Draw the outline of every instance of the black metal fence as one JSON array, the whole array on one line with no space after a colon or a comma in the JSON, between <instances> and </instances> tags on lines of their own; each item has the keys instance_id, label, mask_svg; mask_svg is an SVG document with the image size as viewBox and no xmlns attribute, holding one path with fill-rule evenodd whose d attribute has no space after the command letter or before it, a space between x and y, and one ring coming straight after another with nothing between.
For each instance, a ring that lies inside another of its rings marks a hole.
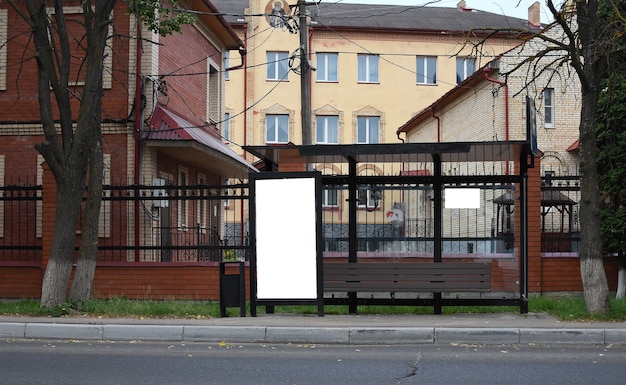
<instances>
[{"instance_id":1,"label":"black metal fence","mask_svg":"<svg viewBox=\"0 0 626 385\"><path fill-rule=\"evenodd\" d=\"M549 173L542 177L541 198L541 218L542 252L547 253L577 253L579 249L580 237L579 207L580 197L580 176L557 176Z\"/></svg>"},{"instance_id":2,"label":"black metal fence","mask_svg":"<svg viewBox=\"0 0 626 385\"><path fill-rule=\"evenodd\" d=\"M105 261L166 262L200 262L248 259L248 183L222 185L148 186L106 186L100 217L100 231L99 259Z\"/></svg>"},{"instance_id":3,"label":"black metal fence","mask_svg":"<svg viewBox=\"0 0 626 385\"><path fill-rule=\"evenodd\" d=\"M198 262L248 259L249 242L248 183L181 186L105 186L99 225L99 260L117 262ZM358 250L364 252L430 253L433 247L432 189L430 185L389 185L362 189L357 220ZM444 220L445 253L471 254L476 253L509 253L513 251L512 225L515 213L506 202L514 187L507 185L478 185L463 187L477 189L481 205L479 209L449 209ZM37 185L0 186L0 262L36 262L42 259L42 187ZM547 175L542 180L541 232L543 252L578 252L579 236L578 204L580 197L579 177ZM345 252L348 246L348 219L345 206L347 186L325 185L323 221L325 252Z\"/></svg>"},{"instance_id":4,"label":"black metal fence","mask_svg":"<svg viewBox=\"0 0 626 385\"><path fill-rule=\"evenodd\" d=\"M42 212L42 189L40 185L19 184L15 185L0 186L0 262L36 262L42 260L42 247L41 238L42 224L41 220Z\"/></svg>"},{"instance_id":5,"label":"black metal fence","mask_svg":"<svg viewBox=\"0 0 626 385\"><path fill-rule=\"evenodd\" d=\"M400 185L377 185L376 198L362 201L358 209L356 230L359 252L405 254L409 256L432 253L434 249L435 213L433 197L435 196L432 185L426 184L404 184ZM444 186L443 196L449 203L452 199L453 190L459 190L462 195L469 198L466 204L471 207L451 206L445 209L442 220L443 254L480 254L513 253L513 235L512 216L508 218L504 206L513 205L513 201L504 203L498 200L515 190L513 185L474 183L460 186L456 185ZM348 246L347 203L347 187L327 185L325 195L330 191L339 196L332 201L337 205L324 207L324 229L325 251L334 252L347 252Z\"/></svg>"}]
</instances>

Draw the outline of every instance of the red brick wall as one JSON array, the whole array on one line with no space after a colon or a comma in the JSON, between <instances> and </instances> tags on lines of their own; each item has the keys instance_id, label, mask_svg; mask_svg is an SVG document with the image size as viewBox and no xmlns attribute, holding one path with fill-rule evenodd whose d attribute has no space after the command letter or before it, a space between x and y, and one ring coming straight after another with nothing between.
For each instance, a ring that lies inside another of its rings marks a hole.
<instances>
[{"instance_id":1,"label":"red brick wall","mask_svg":"<svg viewBox=\"0 0 626 385\"><path fill-rule=\"evenodd\" d=\"M580 276L580 266L578 257L549 257L542 259L542 270L541 287L543 293L573 291L575 292L583 290L582 283ZM617 287L617 274L619 269L619 265L616 258L610 258L604 260L605 269L610 290L614 291Z\"/></svg>"},{"instance_id":2,"label":"red brick wall","mask_svg":"<svg viewBox=\"0 0 626 385\"><path fill-rule=\"evenodd\" d=\"M8 23L7 68L7 90L0 92L0 121L40 121L40 115L38 103L37 70L33 54L33 45L28 28L24 22L6 2L0 2L0 8L8 8ZM113 40L112 68L106 70L114 75L110 89L105 90L103 101L103 119L123 119L127 117L129 112L127 87L128 81L128 45L131 39L120 37ZM120 36L129 36L128 7L127 2L118 2L114 11L114 33ZM79 105L77 100L73 99L72 106L77 113ZM74 80L77 76L73 74L69 77ZM75 91L80 93L80 86Z\"/></svg>"},{"instance_id":3,"label":"red brick wall","mask_svg":"<svg viewBox=\"0 0 626 385\"><path fill-rule=\"evenodd\" d=\"M43 135L13 135L9 136L2 136L0 140L0 154L5 155L5 167L4 172L5 174L4 185L24 185L28 184L33 185L37 183L36 177L39 166L37 159L38 152L35 148L35 144L41 143L43 139Z\"/></svg>"},{"instance_id":4,"label":"red brick wall","mask_svg":"<svg viewBox=\"0 0 626 385\"><path fill-rule=\"evenodd\" d=\"M41 284L43 276L43 271L40 266L0 266L0 298L7 299L40 298L41 294Z\"/></svg>"},{"instance_id":5,"label":"red brick wall","mask_svg":"<svg viewBox=\"0 0 626 385\"><path fill-rule=\"evenodd\" d=\"M195 124L202 124L207 120L206 113L207 81L208 75L207 56L218 69L222 69L222 63L221 53L211 44L206 39L194 25L184 25L182 34L174 34L161 39L162 45L159 50L159 71L162 76L161 80L167 82L168 98L167 106L172 110L185 114L186 119ZM167 76L169 73L176 76Z\"/></svg>"},{"instance_id":6,"label":"red brick wall","mask_svg":"<svg viewBox=\"0 0 626 385\"><path fill-rule=\"evenodd\" d=\"M139 263L131 266L126 265L110 266L99 266L96 271L92 292L94 297L103 298L118 296L124 296L128 298L149 299L164 299L215 300L219 299L218 266L199 266L195 265L183 266L169 266L165 264Z\"/></svg>"},{"instance_id":7,"label":"red brick wall","mask_svg":"<svg viewBox=\"0 0 626 385\"><path fill-rule=\"evenodd\" d=\"M541 184L540 161L540 157L535 157L535 163L534 168L528 168L528 197L527 201L528 219L528 287L529 292L541 291L542 281L541 236ZM519 214L515 219L519 221Z\"/></svg>"}]
</instances>

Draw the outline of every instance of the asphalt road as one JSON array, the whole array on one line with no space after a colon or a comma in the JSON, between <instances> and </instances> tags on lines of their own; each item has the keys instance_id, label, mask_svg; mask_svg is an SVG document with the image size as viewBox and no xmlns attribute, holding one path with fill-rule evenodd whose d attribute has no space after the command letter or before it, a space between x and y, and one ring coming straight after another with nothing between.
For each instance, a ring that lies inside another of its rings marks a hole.
<instances>
[{"instance_id":1,"label":"asphalt road","mask_svg":"<svg viewBox=\"0 0 626 385\"><path fill-rule=\"evenodd\" d=\"M461 344L443 345L349 346L341 345L188 343L83 341L17 340L0 340L0 384L37 384L42 385L65 384L221 384L237 385L266 384L270 385L345 384L373 385L394 384L495 384L620 384L624 382L626 355L626 346L570 345L473 345Z\"/></svg>"}]
</instances>

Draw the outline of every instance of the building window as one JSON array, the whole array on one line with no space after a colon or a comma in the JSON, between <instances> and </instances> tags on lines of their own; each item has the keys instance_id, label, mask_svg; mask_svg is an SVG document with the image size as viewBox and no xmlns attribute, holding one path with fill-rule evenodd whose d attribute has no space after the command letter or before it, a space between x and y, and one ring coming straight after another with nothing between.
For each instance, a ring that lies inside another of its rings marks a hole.
<instances>
[{"instance_id":1,"label":"building window","mask_svg":"<svg viewBox=\"0 0 626 385\"><path fill-rule=\"evenodd\" d=\"M362 186L357 189L357 197L358 207L363 208L372 209L376 209L379 207L380 201L382 198L382 190L376 187L372 187L368 188L364 186Z\"/></svg>"},{"instance_id":2,"label":"building window","mask_svg":"<svg viewBox=\"0 0 626 385\"><path fill-rule=\"evenodd\" d=\"M224 117L222 124L222 137L224 141L229 142L230 140L230 113L226 113L225 112Z\"/></svg>"},{"instance_id":3,"label":"building window","mask_svg":"<svg viewBox=\"0 0 626 385\"><path fill-rule=\"evenodd\" d=\"M358 82L367 83L379 83L379 55L363 54L358 54Z\"/></svg>"},{"instance_id":4,"label":"building window","mask_svg":"<svg viewBox=\"0 0 626 385\"><path fill-rule=\"evenodd\" d=\"M289 139L289 115L266 115L266 143L288 143Z\"/></svg>"},{"instance_id":5,"label":"building window","mask_svg":"<svg viewBox=\"0 0 626 385\"><path fill-rule=\"evenodd\" d=\"M207 225L208 221L207 220L207 209L208 205L207 204L208 200L204 199L199 199L197 205L197 221L200 228L199 231L203 231L203 233L206 233ZM198 173L197 181L199 186L203 186L207 184L207 180L206 176L202 173Z\"/></svg>"},{"instance_id":6,"label":"building window","mask_svg":"<svg viewBox=\"0 0 626 385\"><path fill-rule=\"evenodd\" d=\"M181 198L178 202L178 226L181 230L185 231L188 225L189 217L189 200L187 199L188 171L186 167L179 166L178 175L178 184L180 188L179 195Z\"/></svg>"},{"instance_id":7,"label":"building window","mask_svg":"<svg viewBox=\"0 0 626 385\"><path fill-rule=\"evenodd\" d=\"M317 61L316 76L316 80L320 82L338 82L338 53L317 53Z\"/></svg>"},{"instance_id":8,"label":"building window","mask_svg":"<svg viewBox=\"0 0 626 385\"><path fill-rule=\"evenodd\" d=\"M287 80L288 76L289 69L288 64L288 52L277 52L271 51L267 53L267 66L266 80Z\"/></svg>"},{"instance_id":9,"label":"building window","mask_svg":"<svg viewBox=\"0 0 626 385\"><path fill-rule=\"evenodd\" d=\"M463 57L465 58L456 58L456 78L458 84L475 72L475 58Z\"/></svg>"},{"instance_id":10,"label":"building window","mask_svg":"<svg viewBox=\"0 0 626 385\"><path fill-rule=\"evenodd\" d=\"M316 118L316 143L321 144L338 144L338 116L319 116L319 114Z\"/></svg>"},{"instance_id":11,"label":"building window","mask_svg":"<svg viewBox=\"0 0 626 385\"><path fill-rule=\"evenodd\" d=\"M8 9L0 9L0 90L6 90L7 68L7 54L8 32Z\"/></svg>"},{"instance_id":12,"label":"building window","mask_svg":"<svg viewBox=\"0 0 626 385\"><path fill-rule=\"evenodd\" d=\"M338 190L333 188L329 188L331 189L324 189L323 192L323 201L322 203L323 207L331 208L335 208L338 207Z\"/></svg>"},{"instance_id":13,"label":"building window","mask_svg":"<svg viewBox=\"0 0 626 385\"><path fill-rule=\"evenodd\" d=\"M357 119L357 143L362 144L370 144L379 143L379 124L380 118L372 116L358 116Z\"/></svg>"},{"instance_id":14,"label":"building window","mask_svg":"<svg viewBox=\"0 0 626 385\"><path fill-rule=\"evenodd\" d=\"M433 56L417 56L416 61L416 84L436 84L436 76L437 58Z\"/></svg>"},{"instance_id":15,"label":"building window","mask_svg":"<svg viewBox=\"0 0 626 385\"><path fill-rule=\"evenodd\" d=\"M207 70L207 103L206 107L207 115L207 121L211 122L215 122L219 121L220 117L221 86L219 69L217 67L209 63Z\"/></svg>"},{"instance_id":16,"label":"building window","mask_svg":"<svg viewBox=\"0 0 626 385\"><path fill-rule=\"evenodd\" d=\"M554 113L555 113L554 108L554 88L545 88L543 92L544 106L544 124L546 128L555 128Z\"/></svg>"},{"instance_id":17,"label":"building window","mask_svg":"<svg viewBox=\"0 0 626 385\"><path fill-rule=\"evenodd\" d=\"M224 54L224 69L228 69L230 66L230 51L225 51ZM224 71L224 78L225 80L229 80L230 78L230 72L228 71Z\"/></svg>"}]
</instances>

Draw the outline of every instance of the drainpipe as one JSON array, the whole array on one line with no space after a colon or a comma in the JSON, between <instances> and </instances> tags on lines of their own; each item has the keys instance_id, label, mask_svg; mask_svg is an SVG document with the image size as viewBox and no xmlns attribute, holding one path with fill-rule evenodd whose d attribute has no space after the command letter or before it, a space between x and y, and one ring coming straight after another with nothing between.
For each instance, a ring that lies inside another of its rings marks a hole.
<instances>
[{"instance_id":1,"label":"drainpipe","mask_svg":"<svg viewBox=\"0 0 626 385\"><path fill-rule=\"evenodd\" d=\"M248 112L247 99L247 88L248 90L247 83L248 78L247 63L247 56L243 56L243 62L242 62L244 70L244 80L243 95L244 99L243 103L244 119L244 123L243 132L244 136L243 141L243 145L246 146L247 144L247 126L248 120L247 116ZM247 45L247 24L243 26L244 37L244 41Z\"/></svg>"},{"instance_id":2,"label":"drainpipe","mask_svg":"<svg viewBox=\"0 0 626 385\"><path fill-rule=\"evenodd\" d=\"M509 139L509 93L508 84L505 82L497 79L491 78L489 76L493 70L490 68L483 68L485 79L489 81L500 85L504 87L505 93L505 140L508 141Z\"/></svg>"},{"instance_id":3,"label":"drainpipe","mask_svg":"<svg viewBox=\"0 0 626 385\"><path fill-rule=\"evenodd\" d=\"M141 97L142 81L141 75L142 55L142 26L140 16L137 16L136 21L137 34L136 47L136 76L135 99L135 123L134 127L135 131L134 166L134 172L135 198L139 197L139 191L137 186L140 184L140 165L141 153L140 155L141 145L142 111ZM134 202L134 246L135 244L134 256L135 262L140 262L139 244L140 240L139 227L140 220L139 215L140 209L139 200L135 199Z\"/></svg>"},{"instance_id":4,"label":"drainpipe","mask_svg":"<svg viewBox=\"0 0 626 385\"><path fill-rule=\"evenodd\" d=\"M245 63L245 59L247 52L245 48L246 47L241 46L238 50L241 58L241 63L235 66L232 66L225 69L225 71L229 71L243 68Z\"/></svg>"},{"instance_id":5,"label":"drainpipe","mask_svg":"<svg viewBox=\"0 0 626 385\"><path fill-rule=\"evenodd\" d=\"M489 76L493 70L490 68L484 68L483 71L485 79L489 81L500 85L504 87L505 93L505 140L509 141L509 92L508 85L506 82L493 78L489 77ZM510 172L509 167L509 161L506 164L506 171L507 176Z\"/></svg>"},{"instance_id":6,"label":"drainpipe","mask_svg":"<svg viewBox=\"0 0 626 385\"><path fill-rule=\"evenodd\" d=\"M435 109L431 107L429 110L432 118L436 119L437 121L437 142L441 142L441 124L440 117L436 116L434 110Z\"/></svg>"},{"instance_id":7,"label":"drainpipe","mask_svg":"<svg viewBox=\"0 0 626 385\"><path fill-rule=\"evenodd\" d=\"M247 144L247 113L248 109L247 104L247 80L248 76L247 67L247 52L244 46L243 51L240 48L240 53L242 61L241 65L244 71L244 80L243 95L244 99L243 101L244 121L243 134L244 136L243 141L243 145L246 146ZM244 219L244 200L240 200L240 244L244 245L245 236L243 227ZM247 23L243 27L244 38L243 41L247 46ZM245 153L244 158L245 160Z\"/></svg>"}]
</instances>

